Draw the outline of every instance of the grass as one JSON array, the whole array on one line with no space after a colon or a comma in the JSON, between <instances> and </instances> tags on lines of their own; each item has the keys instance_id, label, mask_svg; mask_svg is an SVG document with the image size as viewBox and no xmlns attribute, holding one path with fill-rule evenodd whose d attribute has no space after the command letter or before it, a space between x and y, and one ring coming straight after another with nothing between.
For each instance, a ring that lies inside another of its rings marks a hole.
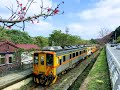
<instances>
[{"instance_id":1,"label":"grass","mask_svg":"<svg viewBox=\"0 0 120 90\"><path fill-rule=\"evenodd\" d=\"M105 49L104 48L101 52L101 53L93 67L88 76L89 77L88 88L87 90L111 90L110 82L109 75L108 67L106 59Z\"/></svg>"},{"instance_id":2,"label":"grass","mask_svg":"<svg viewBox=\"0 0 120 90\"><path fill-rule=\"evenodd\" d=\"M94 62L91 62L90 63L86 68L80 75L80 77L79 75L76 81L75 79L75 82L70 86L68 90L79 90L80 87L83 82L88 75L91 69L94 64L95 60L96 62L96 59L94 59ZM91 60L90 56L87 61L91 61ZM83 90L85 89L80 89Z\"/></svg>"}]
</instances>

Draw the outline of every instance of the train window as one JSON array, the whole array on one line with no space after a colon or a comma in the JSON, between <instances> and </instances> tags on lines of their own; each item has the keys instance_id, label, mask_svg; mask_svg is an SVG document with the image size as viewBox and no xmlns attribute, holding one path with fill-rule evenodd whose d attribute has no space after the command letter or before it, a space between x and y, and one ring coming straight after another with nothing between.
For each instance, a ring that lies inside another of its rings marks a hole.
<instances>
[{"instance_id":1,"label":"train window","mask_svg":"<svg viewBox=\"0 0 120 90\"><path fill-rule=\"evenodd\" d=\"M78 52L76 52L76 56L78 56Z\"/></svg>"},{"instance_id":2,"label":"train window","mask_svg":"<svg viewBox=\"0 0 120 90\"><path fill-rule=\"evenodd\" d=\"M83 54L83 51L81 51L81 54Z\"/></svg>"},{"instance_id":3,"label":"train window","mask_svg":"<svg viewBox=\"0 0 120 90\"><path fill-rule=\"evenodd\" d=\"M83 50L83 53L85 53L85 50Z\"/></svg>"},{"instance_id":4,"label":"train window","mask_svg":"<svg viewBox=\"0 0 120 90\"><path fill-rule=\"evenodd\" d=\"M81 52L80 50L80 54L81 56Z\"/></svg>"},{"instance_id":5,"label":"train window","mask_svg":"<svg viewBox=\"0 0 120 90\"><path fill-rule=\"evenodd\" d=\"M52 66L53 64L53 54L46 54L46 63L48 66Z\"/></svg>"},{"instance_id":6,"label":"train window","mask_svg":"<svg viewBox=\"0 0 120 90\"><path fill-rule=\"evenodd\" d=\"M61 66L62 61L60 58L59 63Z\"/></svg>"},{"instance_id":7,"label":"train window","mask_svg":"<svg viewBox=\"0 0 120 90\"><path fill-rule=\"evenodd\" d=\"M73 57L75 57L75 53L73 53Z\"/></svg>"},{"instance_id":8,"label":"train window","mask_svg":"<svg viewBox=\"0 0 120 90\"><path fill-rule=\"evenodd\" d=\"M40 57L41 65L44 65L44 58L46 57L42 56Z\"/></svg>"},{"instance_id":9,"label":"train window","mask_svg":"<svg viewBox=\"0 0 120 90\"><path fill-rule=\"evenodd\" d=\"M64 63L66 59L64 55L63 57L63 61Z\"/></svg>"},{"instance_id":10,"label":"train window","mask_svg":"<svg viewBox=\"0 0 120 90\"><path fill-rule=\"evenodd\" d=\"M72 58L72 54L70 54L70 60Z\"/></svg>"},{"instance_id":11,"label":"train window","mask_svg":"<svg viewBox=\"0 0 120 90\"><path fill-rule=\"evenodd\" d=\"M38 64L38 53L34 53L34 64Z\"/></svg>"}]
</instances>

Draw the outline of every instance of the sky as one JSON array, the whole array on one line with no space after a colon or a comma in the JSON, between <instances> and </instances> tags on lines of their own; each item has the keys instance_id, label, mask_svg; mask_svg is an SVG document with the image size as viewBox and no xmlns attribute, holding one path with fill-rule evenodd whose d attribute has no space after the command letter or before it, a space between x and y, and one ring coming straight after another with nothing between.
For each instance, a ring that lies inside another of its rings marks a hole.
<instances>
[{"instance_id":1,"label":"sky","mask_svg":"<svg viewBox=\"0 0 120 90\"><path fill-rule=\"evenodd\" d=\"M43 18L40 18L40 21L41 22L32 24L33 23L27 23L26 26L25 31L28 32L29 35L33 37L36 36L41 36L48 37L53 31L54 30L61 30L64 34L67 27L69 31L68 33L73 35L77 35L84 39L88 40L91 39L99 38L99 34L98 32L103 28L111 30L109 31L114 31L120 24L120 0L64 0L65 4L61 5L59 9L62 13L63 10L65 13L60 15L56 15L48 18L44 20ZM0 16L5 19L10 18L8 17L12 14L11 13L5 6L10 7L12 4L15 9L16 7L16 0L0 0ZM33 4L29 10L27 14L29 16L39 13L39 8L41 3L40 1L42 0L36 0L36 3ZM44 7L53 7L53 8L58 4L62 2L62 0L43 0L44 4ZM24 4L28 1L26 0L18 0Z\"/></svg>"}]
</instances>

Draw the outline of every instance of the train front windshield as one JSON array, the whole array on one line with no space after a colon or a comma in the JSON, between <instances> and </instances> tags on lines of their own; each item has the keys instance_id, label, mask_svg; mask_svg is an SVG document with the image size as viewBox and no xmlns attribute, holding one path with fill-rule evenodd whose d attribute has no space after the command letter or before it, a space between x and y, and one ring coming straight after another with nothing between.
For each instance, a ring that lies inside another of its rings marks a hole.
<instances>
[{"instance_id":1,"label":"train front windshield","mask_svg":"<svg viewBox=\"0 0 120 90\"><path fill-rule=\"evenodd\" d=\"M53 65L53 54L46 54L46 65L51 66Z\"/></svg>"},{"instance_id":2,"label":"train front windshield","mask_svg":"<svg viewBox=\"0 0 120 90\"><path fill-rule=\"evenodd\" d=\"M38 53L34 53L34 64L38 64Z\"/></svg>"}]
</instances>

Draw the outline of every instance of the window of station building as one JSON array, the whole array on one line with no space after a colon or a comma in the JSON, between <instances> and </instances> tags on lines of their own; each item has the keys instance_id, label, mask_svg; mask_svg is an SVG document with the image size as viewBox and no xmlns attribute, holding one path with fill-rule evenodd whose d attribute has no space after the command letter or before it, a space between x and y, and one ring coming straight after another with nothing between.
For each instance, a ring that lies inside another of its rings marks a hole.
<instances>
[{"instance_id":1,"label":"window of station building","mask_svg":"<svg viewBox=\"0 0 120 90\"><path fill-rule=\"evenodd\" d=\"M63 62L67 61L66 60L65 56L63 56Z\"/></svg>"},{"instance_id":2,"label":"window of station building","mask_svg":"<svg viewBox=\"0 0 120 90\"><path fill-rule=\"evenodd\" d=\"M76 56L78 56L78 52L76 52Z\"/></svg>"},{"instance_id":3,"label":"window of station building","mask_svg":"<svg viewBox=\"0 0 120 90\"><path fill-rule=\"evenodd\" d=\"M5 64L5 55L0 55L0 64Z\"/></svg>"},{"instance_id":4,"label":"window of station building","mask_svg":"<svg viewBox=\"0 0 120 90\"><path fill-rule=\"evenodd\" d=\"M12 57L9 57L9 63L12 63L13 62Z\"/></svg>"},{"instance_id":5,"label":"window of station building","mask_svg":"<svg viewBox=\"0 0 120 90\"><path fill-rule=\"evenodd\" d=\"M75 53L73 53L73 57L75 57Z\"/></svg>"}]
</instances>

